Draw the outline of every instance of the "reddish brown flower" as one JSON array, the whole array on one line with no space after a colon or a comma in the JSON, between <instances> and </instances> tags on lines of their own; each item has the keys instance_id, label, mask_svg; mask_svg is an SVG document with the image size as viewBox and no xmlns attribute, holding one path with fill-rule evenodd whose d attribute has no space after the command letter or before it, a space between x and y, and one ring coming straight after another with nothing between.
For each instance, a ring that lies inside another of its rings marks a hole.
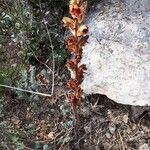
<instances>
[{"instance_id":1,"label":"reddish brown flower","mask_svg":"<svg viewBox=\"0 0 150 150\"><path fill-rule=\"evenodd\" d=\"M79 44L79 47L81 47L85 46L86 43L89 43L87 41L89 37L89 35L87 35L83 37L79 40L78 46Z\"/></svg>"},{"instance_id":2,"label":"reddish brown flower","mask_svg":"<svg viewBox=\"0 0 150 150\"><path fill-rule=\"evenodd\" d=\"M70 104L75 106L75 108L74 113L77 114L77 113L76 110L77 112L76 107L78 105L80 105L81 100L81 96L78 100L76 97L74 93L70 94L67 96L68 101Z\"/></svg>"},{"instance_id":3,"label":"reddish brown flower","mask_svg":"<svg viewBox=\"0 0 150 150\"><path fill-rule=\"evenodd\" d=\"M75 79L70 79L67 84L70 89L75 90L79 85L77 80Z\"/></svg>"},{"instance_id":4,"label":"reddish brown flower","mask_svg":"<svg viewBox=\"0 0 150 150\"><path fill-rule=\"evenodd\" d=\"M72 94L70 94L67 96L68 102L72 104L75 98L75 95L71 93Z\"/></svg>"},{"instance_id":5,"label":"reddish brown flower","mask_svg":"<svg viewBox=\"0 0 150 150\"><path fill-rule=\"evenodd\" d=\"M87 70L86 66L87 65L83 64L79 66L79 70Z\"/></svg>"},{"instance_id":6,"label":"reddish brown flower","mask_svg":"<svg viewBox=\"0 0 150 150\"><path fill-rule=\"evenodd\" d=\"M77 18L80 24L84 19L85 18L85 14L87 6L87 2L83 0L71 0L70 5L69 9L70 7L70 14L71 14L73 18Z\"/></svg>"},{"instance_id":7,"label":"reddish brown flower","mask_svg":"<svg viewBox=\"0 0 150 150\"><path fill-rule=\"evenodd\" d=\"M81 16L82 12L81 8L76 5L71 5L70 8L70 14L71 14L73 18L79 18Z\"/></svg>"},{"instance_id":8,"label":"reddish brown flower","mask_svg":"<svg viewBox=\"0 0 150 150\"><path fill-rule=\"evenodd\" d=\"M76 70L77 66L74 61L68 60L66 65L69 69L74 70Z\"/></svg>"},{"instance_id":9,"label":"reddish brown flower","mask_svg":"<svg viewBox=\"0 0 150 150\"><path fill-rule=\"evenodd\" d=\"M77 47L76 44L77 46L77 42L74 36L71 36L67 38L65 42L66 47L69 51L74 52L75 52Z\"/></svg>"},{"instance_id":10,"label":"reddish brown flower","mask_svg":"<svg viewBox=\"0 0 150 150\"><path fill-rule=\"evenodd\" d=\"M67 43L65 43L69 46L72 45L76 45L77 42L75 37L73 36L69 36L67 39Z\"/></svg>"},{"instance_id":11,"label":"reddish brown flower","mask_svg":"<svg viewBox=\"0 0 150 150\"><path fill-rule=\"evenodd\" d=\"M84 70L86 70L86 66L84 64L80 66L79 67L77 70L77 77L79 84L82 82L84 75Z\"/></svg>"}]
</instances>

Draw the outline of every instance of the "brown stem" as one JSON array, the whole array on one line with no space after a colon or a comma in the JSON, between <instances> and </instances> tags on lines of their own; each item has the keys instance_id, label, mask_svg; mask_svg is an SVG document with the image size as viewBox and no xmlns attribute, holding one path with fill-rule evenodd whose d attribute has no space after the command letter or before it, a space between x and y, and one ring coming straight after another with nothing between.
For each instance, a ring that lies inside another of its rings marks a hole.
<instances>
[{"instance_id":1,"label":"brown stem","mask_svg":"<svg viewBox=\"0 0 150 150\"><path fill-rule=\"evenodd\" d=\"M75 120L79 120L79 117L77 113L77 106L74 104L72 104L73 116L74 114Z\"/></svg>"},{"instance_id":2,"label":"brown stem","mask_svg":"<svg viewBox=\"0 0 150 150\"><path fill-rule=\"evenodd\" d=\"M74 53L75 60L76 58L77 53L78 55L79 50L78 39L79 41L77 33L78 32L78 28L79 24L78 25L78 20L79 19L75 18L75 32L76 46L76 53ZM73 114L75 118L75 127L77 123L78 120L79 122L79 117L77 111L77 107L76 103L72 103L72 106ZM78 82L78 72L77 74L78 70L78 63L76 63L75 76L75 78ZM76 94L76 91L74 91L74 94ZM76 98L75 101L78 101Z\"/></svg>"},{"instance_id":3,"label":"brown stem","mask_svg":"<svg viewBox=\"0 0 150 150\"><path fill-rule=\"evenodd\" d=\"M78 25L79 27L78 23L78 19L76 17L75 20L75 33L76 43L77 41L76 46L76 53L74 54L75 56L74 57L76 58L76 54L80 53L79 52L79 48L78 41L79 40L77 35L78 29ZM77 76L78 67L78 63L76 64L75 75L75 79L78 80L78 74Z\"/></svg>"},{"instance_id":4,"label":"brown stem","mask_svg":"<svg viewBox=\"0 0 150 150\"><path fill-rule=\"evenodd\" d=\"M77 111L77 105L73 104L72 103L72 108L74 119L74 128L75 138L78 139L78 135L79 131L78 129L79 117Z\"/></svg>"}]
</instances>

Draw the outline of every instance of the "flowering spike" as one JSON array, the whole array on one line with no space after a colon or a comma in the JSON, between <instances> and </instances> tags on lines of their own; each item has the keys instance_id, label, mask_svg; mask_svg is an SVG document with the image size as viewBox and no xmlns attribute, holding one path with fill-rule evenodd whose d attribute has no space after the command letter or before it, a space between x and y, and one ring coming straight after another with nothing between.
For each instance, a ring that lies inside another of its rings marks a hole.
<instances>
[{"instance_id":1,"label":"flowering spike","mask_svg":"<svg viewBox=\"0 0 150 150\"><path fill-rule=\"evenodd\" d=\"M85 34L89 33L88 32L88 28L86 25L82 25L82 21L84 20L87 6L87 1L83 0L70 0L69 11L72 17L73 18L65 17L63 18L63 22L65 27L69 29L72 34L72 35L68 37L65 41L66 48L67 48L69 52L74 54L74 58L72 60L68 60L66 65L70 71L74 73L74 74L67 84L70 90L70 94L68 94L67 98L70 104L71 104L75 119L77 120L78 119L77 110L77 106L79 106L82 98L83 92L83 91L80 86L81 82L82 83L84 76L84 71L86 70L86 66L83 64L79 65L80 62L82 57L82 48L87 42L89 36Z\"/></svg>"}]
</instances>

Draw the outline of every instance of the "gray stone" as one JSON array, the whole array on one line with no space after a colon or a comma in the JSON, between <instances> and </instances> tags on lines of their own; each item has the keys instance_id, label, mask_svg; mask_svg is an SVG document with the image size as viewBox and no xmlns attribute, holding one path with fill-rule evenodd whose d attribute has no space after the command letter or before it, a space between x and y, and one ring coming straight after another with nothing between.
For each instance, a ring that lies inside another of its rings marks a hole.
<instances>
[{"instance_id":1,"label":"gray stone","mask_svg":"<svg viewBox=\"0 0 150 150\"><path fill-rule=\"evenodd\" d=\"M107 95L111 99L119 103L132 105L137 106L143 106L147 105L150 106L150 0L111 0L104 2L100 2L89 14L87 18L87 24L89 28L90 35L89 42L84 48L83 52L83 56L82 63L86 64L87 70L85 74L85 78L82 84L83 89L86 94L90 94L97 93Z\"/></svg>"},{"instance_id":2,"label":"gray stone","mask_svg":"<svg viewBox=\"0 0 150 150\"><path fill-rule=\"evenodd\" d=\"M150 146L149 145L145 143L146 144L141 145L139 148L139 150L150 150Z\"/></svg>"}]
</instances>

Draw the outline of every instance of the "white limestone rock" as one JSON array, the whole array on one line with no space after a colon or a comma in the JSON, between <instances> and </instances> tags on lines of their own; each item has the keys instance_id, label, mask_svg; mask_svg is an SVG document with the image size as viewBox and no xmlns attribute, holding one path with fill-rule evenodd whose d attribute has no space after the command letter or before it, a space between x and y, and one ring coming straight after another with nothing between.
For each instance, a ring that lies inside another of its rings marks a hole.
<instances>
[{"instance_id":1,"label":"white limestone rock","mask_svg":"<svg viewBox=\"0 0 150 150\"><path fill-rule=\"evenodd\" d=\"M85 78L82 84L83 89L86 94L92 94L97 93L107 95L111 99L119 103L138 106L150 106L150 0L108 0L105 4L101 2L92 10L87 18L87 25L89 26L90 34L89 43L84 47L82 63L86 64L87 70L85 74Z\"/></svg>"}]
</instances>

